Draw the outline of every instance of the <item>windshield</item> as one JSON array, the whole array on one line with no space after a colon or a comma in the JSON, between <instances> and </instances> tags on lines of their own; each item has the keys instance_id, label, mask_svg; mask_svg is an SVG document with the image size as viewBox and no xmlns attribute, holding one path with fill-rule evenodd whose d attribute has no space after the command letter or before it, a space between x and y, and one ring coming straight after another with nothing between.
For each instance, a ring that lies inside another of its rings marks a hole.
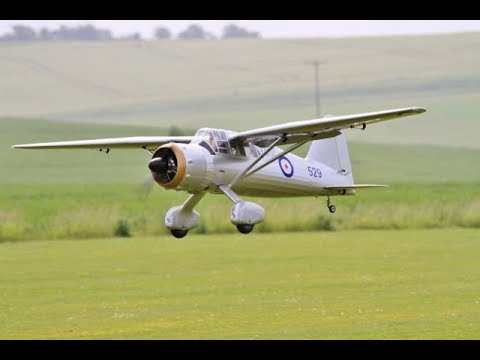
<instances>
[{"instance_id":1,"label":"windshield","mask_svg":"<svg viewBox=\"0 0 480 360\"><path fill-rule=\"evenodd\" d=\"M217 153L236 156L246 156L244 147L240 144L236 145L233 145L228 141L229 135L227 131L218 129L209 129L205 128L197 131L192 143L196 143L204 147L208 150L213 154L217 154Z\"/></svg>"}]
</instances>

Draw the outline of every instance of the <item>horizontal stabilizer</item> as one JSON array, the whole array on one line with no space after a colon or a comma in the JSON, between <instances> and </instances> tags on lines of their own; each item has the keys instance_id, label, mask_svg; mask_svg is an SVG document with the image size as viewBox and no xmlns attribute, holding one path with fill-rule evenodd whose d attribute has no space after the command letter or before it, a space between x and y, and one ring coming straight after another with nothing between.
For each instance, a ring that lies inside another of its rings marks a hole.
<instances>
[{"instance_id":1,"label":"horizontal stabilizer","mask_svg":"<svg viewBox=\"0 0 480 360\"><path fill-rule=\"evenodd\" d=\"M340 185L328 186L324 187L325 189L332 190L347 190L354 189L373 188L378 188L389 187L388 185L370 184L355 184L353 185Z\"/></svg>"}]
</instances>

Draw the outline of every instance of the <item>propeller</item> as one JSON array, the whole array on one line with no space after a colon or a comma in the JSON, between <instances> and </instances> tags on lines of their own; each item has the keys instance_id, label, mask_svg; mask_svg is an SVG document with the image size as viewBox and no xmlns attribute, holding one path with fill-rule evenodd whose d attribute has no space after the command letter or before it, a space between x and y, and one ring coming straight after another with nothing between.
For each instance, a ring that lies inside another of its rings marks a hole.
<instances>
[{"instance_id":1,"label":"propeller","mask_svg":"<svg viewBox=\"0 0 480 360\"><path fill-rule=\"evenodd\" d=\"M152 191L154 182L155 182L153 177L150 173L141 183L139 183L137 190L138 195L140 199L146 199L150 193Z\"/></svg>"},{"instance_id":2,"label":"propeller","mask_svg":"<svg viewBox=\"0 0 480 360\"><path fill-rule=\"evenodd\" d=\"M155 173L163 173L168 171L169 165L168 160L170 159L167 157L165 158L159 157L150 160L148 166L151 171Z\"/></svg>"},{"instance_id":3,"label":"propeller","mask_svg":"<svg viewBox=\"0 0 480 360\"><path fill-rule=\"evenodd\" d=\"M148 196L152 189L154 181L161 183L167 183L171 182L174 178L177 172L177 164L175 154L170 151L162 156L153 158L149 161L148 166L152 174L147 178L139 185L138 192L140 197L144 199Z\"/></svg>"}]
</instances>

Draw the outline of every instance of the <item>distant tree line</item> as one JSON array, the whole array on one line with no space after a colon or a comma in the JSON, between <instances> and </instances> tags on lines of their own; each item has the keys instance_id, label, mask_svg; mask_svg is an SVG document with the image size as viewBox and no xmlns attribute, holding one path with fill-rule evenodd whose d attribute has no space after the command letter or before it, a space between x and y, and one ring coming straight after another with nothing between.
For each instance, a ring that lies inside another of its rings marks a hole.
<instances>
[{"instance_id":1,"label":"distant tree line","mask_svg":"<svg viewBox=\"0 0 480 360\"><path fill-rule=\"evenodd\" d=\"M141 34L137 32L119 37L115 37L110 30L97 28L92 25L82 25L70 27L61 25L57 30L50 30L43 27L39 32L28 26L19 24L12 26L12 31L0 37L0 41L43 41L66 40L95 41L126 40L143 40ZM214 35L196 24L192 24L178 34L176 38L181 40L200 39L217 39ZM234 24L229 24L223 28L221 38L225 39L232 38L260 38L259 32L252 32L245 29ZM167 27L157 27L154 31L153 35L155 40L167 40L175 38Z\"/></svg>"},{"instance_id":2,"label":"distant tree line","mask_svg":"<svg viewBox=\"0 0 480 360\"><path fill-rule=\"evenodd\" d=\"M105 41L114 39L111 31L97 28L91 25L82 25L74 27L61 26L58 30L50 30L43 28L37 32L33 29L24 25L14 25L12 28L12 32L3 35L0 39L6 41L31 41L40 40L44 41L51 40L73 40L96 41Z\"/></svg>"}]
</instances>

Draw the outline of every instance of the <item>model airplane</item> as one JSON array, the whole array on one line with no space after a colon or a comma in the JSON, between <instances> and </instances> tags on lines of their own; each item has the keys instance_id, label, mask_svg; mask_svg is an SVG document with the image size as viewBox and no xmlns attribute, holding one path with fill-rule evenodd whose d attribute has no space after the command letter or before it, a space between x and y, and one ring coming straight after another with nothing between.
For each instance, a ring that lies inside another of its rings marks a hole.
<instances>
[{"instance_id":1,"label":"model airplane","mask_svg":"<svg viewBox=\"0 0 480 360\"><path fill-rule=\"evenodd\" d=\"M407 108L343 116L328 116L318 119L293 122L242 132L236 132L218 129L202 128L193 136L132 137L14 145L13 148L40 149L77 148L92 148L107 152L116 148L135 148L147 150L152 156L148 166L155 181L164 188L185 191L191 194L182 205L171 208L166 214L165 225L176 238L183 238L191 228L198 227L200 216L193 209L206 193L225 194L233 203L230 219L240 232L246 234L252 232L254 225L264 221L264 209L257 204L242 200L240 196L275 197L326 196L329 211L333 213L337 210L330 200L331 195L354 195L356 189L382 187L374 184L354 184L346 139L341 130L351 128L365 129L367 124L423 113L425 109L413 107ZM290 153L307 142L312 142L305 159ZM284 151L277 145L289 145Z\"/></svg>"}]
</instances>

